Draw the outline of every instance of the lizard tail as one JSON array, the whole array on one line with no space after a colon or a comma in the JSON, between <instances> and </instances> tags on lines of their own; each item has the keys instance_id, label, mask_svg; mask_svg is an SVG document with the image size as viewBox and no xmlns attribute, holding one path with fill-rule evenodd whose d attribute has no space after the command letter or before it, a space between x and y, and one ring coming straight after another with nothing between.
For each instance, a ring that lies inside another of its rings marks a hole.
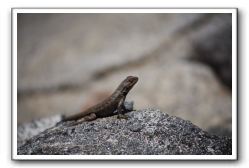
<instances>
[{"instance_id":1,"label":"lizard tail","mask_svg":"<svg viewBox=\"0 0 249 168\"><path fill-rule=\"evenodd\" d=\"M63 115L62 118L62 120L60 120L64 122L67 121L77 120L85 116L85 114L79 113L71 116L67 116Z\"/></svg>"}]
</instances>

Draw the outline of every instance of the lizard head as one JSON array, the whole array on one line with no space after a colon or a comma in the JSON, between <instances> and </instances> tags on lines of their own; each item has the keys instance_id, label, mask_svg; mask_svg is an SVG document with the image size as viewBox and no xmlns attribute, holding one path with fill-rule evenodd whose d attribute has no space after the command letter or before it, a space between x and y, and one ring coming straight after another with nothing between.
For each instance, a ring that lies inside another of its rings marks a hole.
<instances>
[{"instance_id":1,"label":"lizard head","mask_svg":"<svg viewBox=\"0 0 249 168\"><path fill-rule=\"evenodd\" d=\"M132 76L128 76L120 85L120 87L119 87L123 95L127 95L128 93L137 82L138 81L138 77Z\"/></svg>"}]
</instances>

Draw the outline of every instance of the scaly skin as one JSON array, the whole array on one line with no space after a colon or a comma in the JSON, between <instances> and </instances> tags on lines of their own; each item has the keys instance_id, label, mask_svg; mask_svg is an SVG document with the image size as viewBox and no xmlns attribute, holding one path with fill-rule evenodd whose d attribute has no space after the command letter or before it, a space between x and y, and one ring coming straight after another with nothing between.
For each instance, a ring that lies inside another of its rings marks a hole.
<instances>
[{"instance_id":1,"label":"scaly skin","mask_svg":"<svg viewBox=\"0 0 249 168\"><path fill-rule=\"evenodd\" d=\"M127 118L124 115L125 110L124 103L126 96L133 87L137 82L138 81L138 77L130 76L128 76L118 87L111 96L107 98L103 101L99 103L94 106L89 108L82 112L74 115L63 118L62 121L69 121L76 120L78 123L86 121L90 121L95 119L97 118L101 118L111 116L116 114L113 112L117 110L118 116L118 118Z\"/></svg>"}]
</instances>

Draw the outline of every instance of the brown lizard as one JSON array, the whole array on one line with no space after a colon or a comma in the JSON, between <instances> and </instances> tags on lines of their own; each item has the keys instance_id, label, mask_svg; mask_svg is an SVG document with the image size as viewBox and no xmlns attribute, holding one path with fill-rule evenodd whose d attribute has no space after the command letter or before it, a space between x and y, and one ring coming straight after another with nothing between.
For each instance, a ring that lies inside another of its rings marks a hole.
<instances>
[{"instance_id":1,"label":"brown lizard","mask_svg":"<svg viewBox=\"0 0 249 168\"><path fill-rule=\"evenodd\" d=\"M85 121L89 121L93 120L97 118L101 118L110 116L115 115L116 111L118 115L118 118L125 118L127 117L123 114L126 110L124 106L124 102L128 93L137 82L139 77L129 76L122 82L121 83L115 91L114 91L112 95L101 102L85 110L80 113L70 116L66 117L63 117L62 121L70 121L74 120L78 122L75 124L78 124Z\"/></svg>"}]
</instances>

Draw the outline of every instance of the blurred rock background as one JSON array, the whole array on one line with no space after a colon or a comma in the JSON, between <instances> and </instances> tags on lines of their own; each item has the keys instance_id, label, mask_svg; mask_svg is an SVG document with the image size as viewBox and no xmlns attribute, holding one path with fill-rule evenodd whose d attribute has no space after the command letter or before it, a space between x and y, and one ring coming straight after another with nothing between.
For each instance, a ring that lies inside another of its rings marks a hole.
<instances>
[{"instance_id":1,"label":"blurred rock background","mask_svg":"<svg viewBox=\"0 0 249 168\"><path fill-rule=\"evenodd\" d=\"M106 97L114 91L119 83L128 75L138 76L139 80L126 99L135 101L135 109L141 109L151 107L159 108L163 111L190 121L207 131L221 135L231 135L232 111L231 84L232 78L231 67L231 29L231 14L119 14L35 14L18 14L18 124L24 123L36 119L58 114L74 114Z\"/></svg>"}]
</instances>

